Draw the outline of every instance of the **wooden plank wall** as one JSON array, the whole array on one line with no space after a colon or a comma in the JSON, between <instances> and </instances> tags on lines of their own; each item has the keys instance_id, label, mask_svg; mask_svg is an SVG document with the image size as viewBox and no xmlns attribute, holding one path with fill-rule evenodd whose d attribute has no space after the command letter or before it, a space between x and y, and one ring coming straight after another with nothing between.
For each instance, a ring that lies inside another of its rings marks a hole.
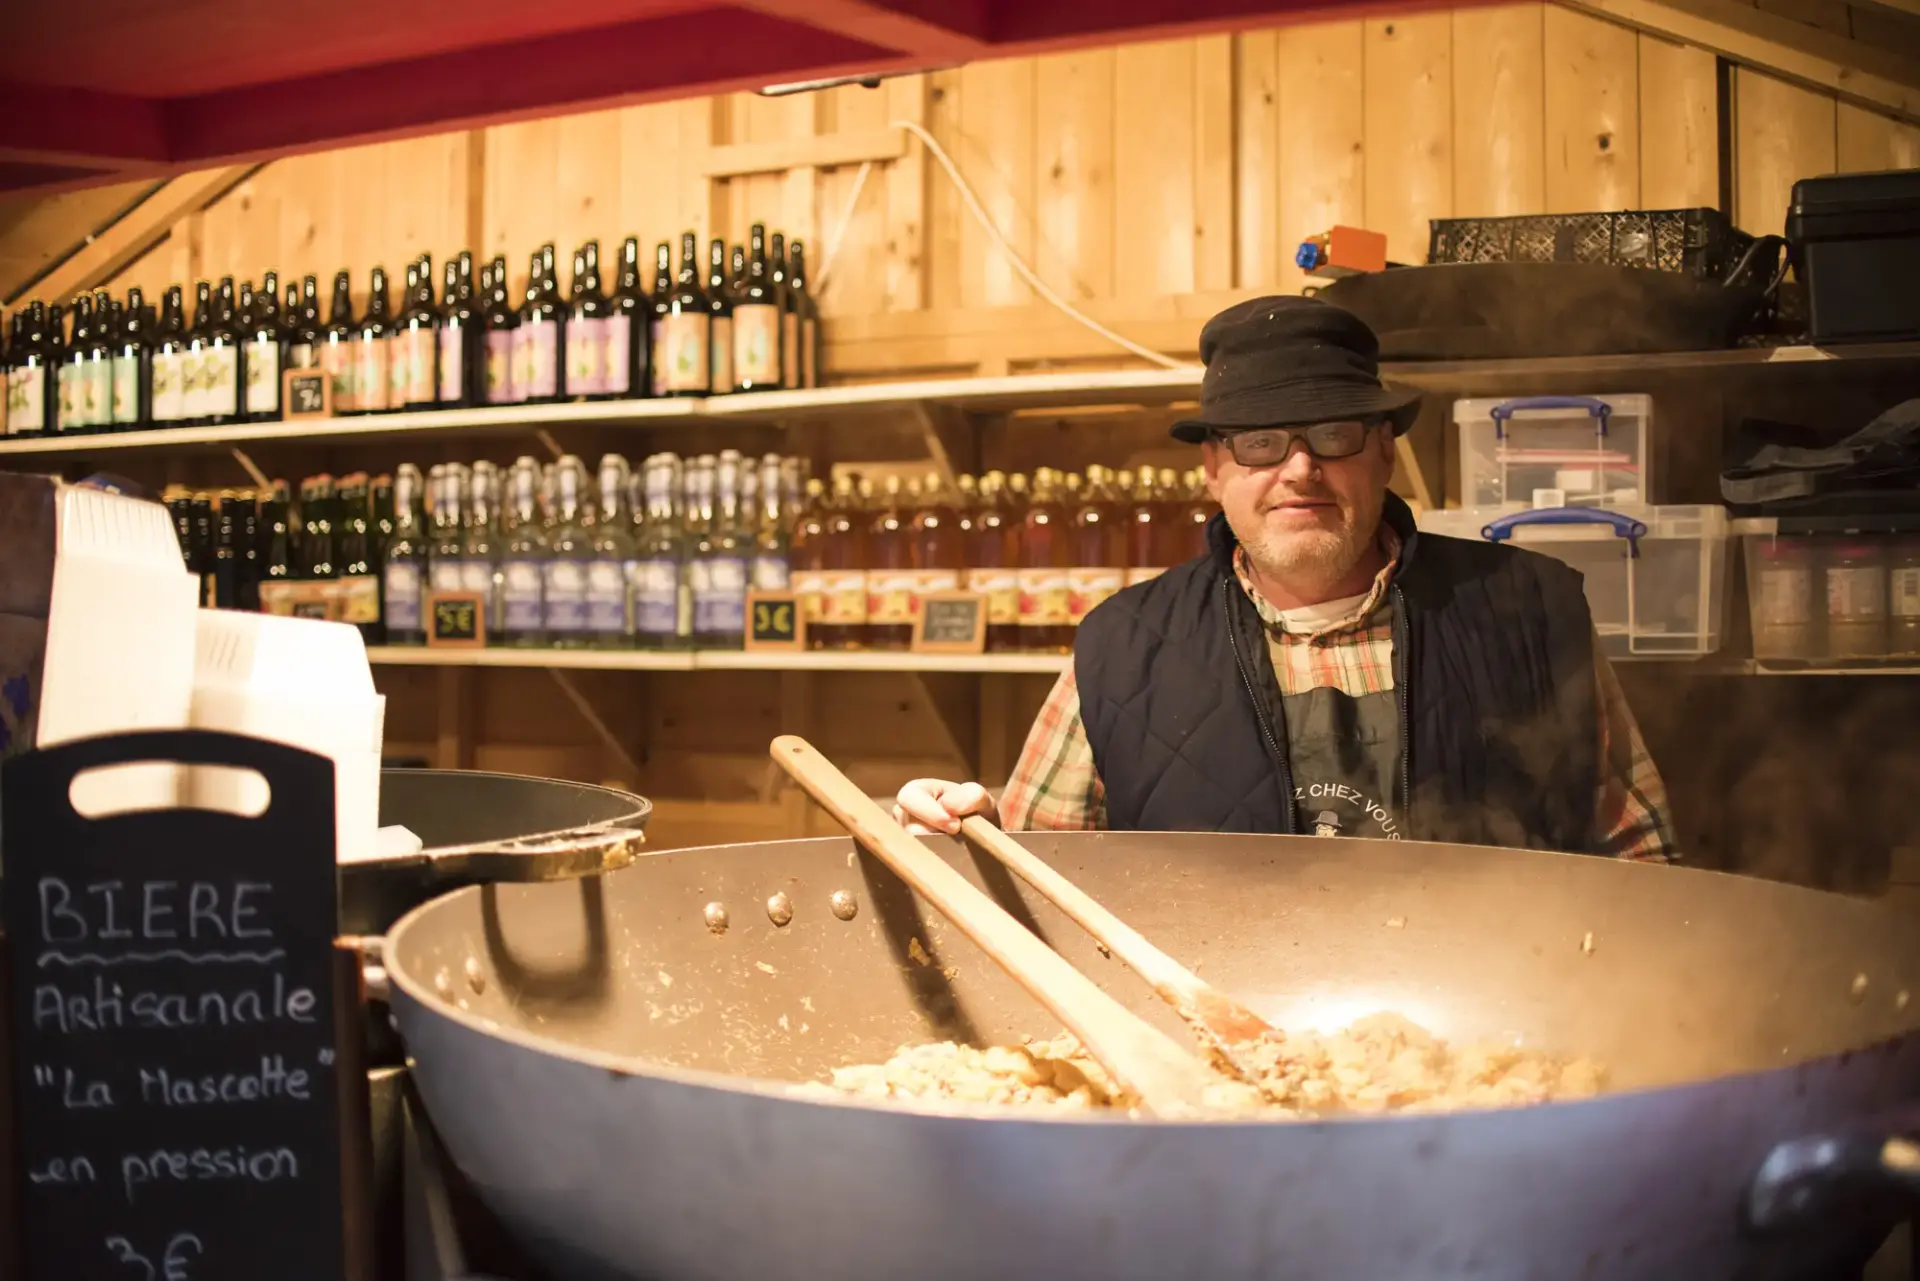
<instances>
[{"instance_id":1,"label":"wooden plank wall","mask_svg":"<svg viewBox=\"0 0 1920 1281\"><path fill-rule=\"evenodd\" d=\"M1048 290L1161 351L1191 355L1202 320L1232 298L1303 284L1292 253L1302 237L1341 221L1386 231L1395 260L1422 261L1429 217L1717 204L1721 185L1716 61L1712 55L1552 4L1522 3L1386 19L1343 21L974 64L863 88L781 99L734 95L545 120L276 161L116 280L156 290L196 275L320 274L349 266L359 307L369 268L430 251L438 263L465 246L505 254L519 277L529 250L550 238L566 253L592 235L609 256L628 233L651 247L688 229L737 241L757 219L807 240L829 325L829 372L846 379L1132 361L1038 299L922 147L871 166L798 164L710 179L715 157L872 134L901 119L923 125L946 148L999 228ZM573 678L621 743L604 745L546 673L382 669L393 748L453 764L630 783L661 799L662 843L772 836L805 823L805 807L782 797L764 756L767 737L782 729L811 733L876 793L919 773L1005 772L1048 679L753 673L674 676L584 673ZM1753 71L1733 76L1734 216L1754 233L1780 229L1793 179L1821 172L1920 165L1920 130ZM1023 419L1017 430L985 432L978 464L1124 462L1138 440L1120 423L1060 430ZM256 450L269 472L373 465L374 455L311 458ZM814 440L826 457L867 446ZM463 726L475 746L459 760Z\"/></svg>"}]
</instances>

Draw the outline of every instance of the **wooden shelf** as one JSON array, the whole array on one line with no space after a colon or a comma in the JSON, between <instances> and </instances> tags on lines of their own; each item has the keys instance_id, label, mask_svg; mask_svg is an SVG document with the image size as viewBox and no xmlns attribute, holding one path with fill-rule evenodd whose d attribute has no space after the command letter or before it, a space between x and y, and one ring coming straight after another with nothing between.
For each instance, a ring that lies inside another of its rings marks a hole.
<instances>
[{"instance_id":1,"label":"wooden shelf","mask_svg":"<svg viewBox=\"0 0 1920 1281\"><path fill-rule=\"evenodd\" d=\"M426 411L285 422L0 440L0 455L84 455L123 450L218 449L272 441L402 437L439 434L479 436L508 434L561 425L664 426L716 418L747 422L787 422L822 416L894 412L932 405L965 412L995 413L1026 409L1164 407L1196 400L1202 371L1198 365L1172 369L1027 374L994 378L941 379L834 386L815 390L732 395L698 400L651 399ZM1388 364L1382 376L1439 393L1485 380L1590 377L1658 371L1754 369L1793 364L1920 359L1920 343L1845 346L1826 349L1802 346L1619 356Z\"/></svg>"},{"instance_id":2,"label":"wooden shelf","mask_svg":"<svg viewBox=\"0 0 1920 1281\"><path fill-rule=\"evenodd\" d=\"M395 666L533 668L576 670L688 671L723 670L1004 673L1058 673L1068 666L1072 658L1063 654L1002 654L960 655L881 651L812 651L804 653L725 651L678 653L630 651L490 648L475 649L378 646L366 650L372 664Z\"/></svg>"}]
</instances>

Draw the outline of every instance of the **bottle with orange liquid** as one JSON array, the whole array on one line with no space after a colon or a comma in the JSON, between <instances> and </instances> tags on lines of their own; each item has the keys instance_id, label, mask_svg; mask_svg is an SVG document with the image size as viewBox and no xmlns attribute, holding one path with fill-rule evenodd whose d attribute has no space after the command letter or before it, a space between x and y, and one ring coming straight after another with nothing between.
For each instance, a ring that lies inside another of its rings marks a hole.
<instances>
[{"instance_id":1,"label":"bottle with orange liquid","mask_svg":"<svg viewBox=\"0 0 1920 1281\"><path fill-rule=\"evenodd\" d=\"M825 520L822 560L822 620L813 647L825 649L852 649L864 645L868 609L867 564L867 522L852 476L835 478Z\"/></svg>"},{"instance_id":2,"label":"bottle with orange liquid","mask_svg":"<svg viewBox=\"0 0 1920 1281\"><path fill-rule=\"evenodd\" d=\"M1052 468L1039 468L1034 475L1031 496L1021 525L1019 573L1021 648L1031 652L1066 652L1072 645L1068 571L1071 561L1070 538L1058 474Z\"/></svg>"},{"instance_id":3,"label":"bottle with orange liquid","mask_svg":"<svg viewBox=\"0 0 1920 1281\"><path fill-rule=\"evenodd\" d=\"M816 477L806 480L804 503L794 518L790 539L790 588L796 594L801 615L805 622L808 648L824 648L823 642L814 634L824 621L826 527L825 484Z\"/></svg>"},{"instance_id":4,"label":"bottle with orange liquid","mask_svg":"<svg viewBox=\"0 0 1920 1281\"><path fill-rule=\"evenodd\" d=\"M913 562L912 517L903 499L903 485L899 475L889 475L882 484L882 496L870 524L867 545L867 617L865 634L867 647L880 650L903 650L910 646L913 624L916 581Z\"/></svg>"},{"instance_id":5,"label":"bottle with orange liquid","mask_svg":"<svg viewBox=\"0 0 1920 1281\"><path fill-rule=\"evenodd\" d=\"M1196 467L1188 472L1184 480L1183 503L1180 520L1180 534L1177 549L1177 560L1183 561L1208 554L1206 525L1217 508L1205 484L1205 472Z\"/></svg>"},{"instance_id":6,"label":"bottle with orange liquid","mask_svg":"<svg viewBox=\"0 0 1920 1281\"><path fill-rule=\"evenodd\" d=\"M1096 465L1088 467L1083 497L1072 512L1070 537L1071 563L1068 572L1070 623L1076 628L1092 609L1125 586L1128 558L1126 513L1105 467Z\"/></svg>"},{"instance_id":7,"label":"bottle with orange liquid","mask_svg":"<svg viewBox=\"0 0 1920 1281\"><path fill-rule=\"evenodd\" d=\"M922 601L930 594L959 590L966 558L959 512L952 495L939 472L931 472L922 482L920 500L912 521L911 535L915 584L913 610L916 626L923 608Z\"/></svg>"},{"instance_id":8,"label":"bottle with orange liquid","mask_svg":"<svg viewBox=\"0 0 1920 1281\"><path fill-rule=\"evenodd\" d=\"M999 471L989 471L979 482L978 503L971 514L965 540L965 589L983 597L986 620L986 649L990 652L1011 652L1020 648L1019 595L1019 524L1007 501L1007 480Z\"/></svg>"},{"instance_id":9,"label":"bottle with orange liquid","mask_svg":"<svg viewBox=\"0 0 1920 1281\"><path fill-rule=\"evenodd\" d=\"M1156 497L1155 472L1152 467L1142 467L1130 483L1121 483L1127 498L1125 518L1128 565L1126 582L1130 586L1154 578L1166 568L1163 550L1165 526Z\"/></svg>"}]
</instances>

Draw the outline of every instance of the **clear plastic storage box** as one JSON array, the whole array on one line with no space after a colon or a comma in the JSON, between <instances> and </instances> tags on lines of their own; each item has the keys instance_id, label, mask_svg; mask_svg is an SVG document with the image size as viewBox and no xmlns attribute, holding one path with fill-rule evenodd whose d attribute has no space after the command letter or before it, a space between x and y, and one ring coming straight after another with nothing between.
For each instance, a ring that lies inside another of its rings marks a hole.
<instances>
[{"instance_id":1,"label":"clear plastic storage box","mask_svg":"<svg viewBox=\"0 0 1920 1281\"><path fill-rule=\"evenodd\" d=\"M1540 396L1504 399L1464 399L1453 404L1461 461L1462 508L1476 508L1512 503L1525 507L1589 506L1611 508L1649 504L1656 496L1650 477L1651 398L1641 393L1604 396Z\"/></svg>"},{"instance_id":2,"label":"clear plastic storage box","mask_svg":"<svg viewBox=\"0 0 1920 1281\"><path fill-rule=\"evenodd\" d=\"M1504 506L1428 511L1418 519L1421 531L1463 538L1501 539L1562 560L1583 573L1587 599L1604 652L1613 659L1699 657L1716 652L1722 643L1727 596L1728 519L1722 506L1623 507L1617 510L1575 507L1529 509L1517 503Z\"/></svg>"}]
</instances>

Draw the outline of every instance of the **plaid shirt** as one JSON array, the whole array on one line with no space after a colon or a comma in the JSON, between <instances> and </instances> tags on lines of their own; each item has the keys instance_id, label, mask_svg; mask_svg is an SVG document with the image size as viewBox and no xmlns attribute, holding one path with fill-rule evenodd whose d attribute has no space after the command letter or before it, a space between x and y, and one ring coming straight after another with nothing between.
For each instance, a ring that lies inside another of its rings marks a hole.
<instances>
[{"instance_id":1,"label":"plaid shirt","mask_svg":"<svg viewBox=\"0 0 1920 1281\"><path fill-rule=\"evenodd\" d=\"M1253 588L1243 549L1236 549L1235 569L1241 586L1265 624L1271 661L1283 696L1330 686L1352 697L1393 690L1391 608L1383 608L1400 550L1400 538L1382 525L1382 546L1388 559L1365 599L1350 616L1307 634L1284 630L1279 612ZM1082 720L1074 672L1071 667L1060 677L1038 715L998 806L1008 829L1094 830L1106 827L1105 795ZM1663 784L1609 663L1596 643L1594 652L1600 744L1600 776L1596 783L1596 819L1599 851L1624 859L1666 863L1678 857Z\"/></svg>"}]
</instances>

